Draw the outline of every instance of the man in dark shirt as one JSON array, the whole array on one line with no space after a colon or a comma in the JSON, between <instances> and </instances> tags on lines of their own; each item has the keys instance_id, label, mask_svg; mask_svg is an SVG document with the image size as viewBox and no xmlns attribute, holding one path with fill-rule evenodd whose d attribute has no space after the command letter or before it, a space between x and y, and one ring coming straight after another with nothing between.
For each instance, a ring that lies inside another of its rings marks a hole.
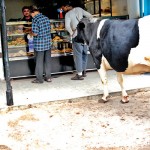
<instances>
[{"instance_id":1,"label":"man in dark shirt","mask_svg":"<svg viewBox=\"0 0 150 150\"><path fill-rule=\"evenodd\" d=\"M32 22L32 17L30 11L30 7L29 6L25 6L22 8L23 18L20 20L23 21Z\"/></svg>"},{"instance_id":2,"label":"man in dark shirt","mask_svg":"<svg viewBox=\"0 0 150 150\"><path fill-rule=\"evenodd\" d=\"M23 8L22 6L22 10L23 18L19 21L23 21L30 22L29 24L24 24L23 31L25 33L24 38L26 42L26 43L28 43L28 41L27 34L31 32L32 24L31 25L32 19L31 12L30 11L30 7L28 6L24 6ZM29 52L29 45L27 44L26 49L26 52Z\"/></svg>"}]
</instances>

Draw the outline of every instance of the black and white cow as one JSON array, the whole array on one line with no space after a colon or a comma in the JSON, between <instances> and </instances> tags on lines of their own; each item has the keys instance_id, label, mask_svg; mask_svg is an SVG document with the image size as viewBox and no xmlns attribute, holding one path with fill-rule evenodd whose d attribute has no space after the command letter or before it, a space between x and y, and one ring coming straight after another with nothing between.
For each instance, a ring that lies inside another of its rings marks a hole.
<instances>
[{"instance_id":1,"label":"black and white cow","mask_svg":"<svg viewBox=\"0 0 150 150\"><path fill-rule=\"evenodd\" d=\"M122 98L121 102L125 103L129 102L128 96L126 91L124 87L123 78L123 74L139 74L147 72L150 72L150 16L147 16L139 19L119 20L113 20L105 19L101 20L99 19L90 20L83 18L79 23L77 27L78 33L76 37L76 41L81 42L85 42L89 46L89 50L93 58L95 64L100 76L102 83L104 86L104 93L102 99L106 102L109 94L107 87L107 82L106 71L109 69L114 69L117 73L117 78L121 88L122 92Z\"/></svg>"}]
</instances>

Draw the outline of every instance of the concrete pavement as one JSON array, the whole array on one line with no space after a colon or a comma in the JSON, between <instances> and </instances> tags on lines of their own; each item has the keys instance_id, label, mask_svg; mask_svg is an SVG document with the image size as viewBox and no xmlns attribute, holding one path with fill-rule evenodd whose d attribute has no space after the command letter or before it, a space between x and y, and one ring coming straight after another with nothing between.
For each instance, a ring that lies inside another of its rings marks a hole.
<instances>
[{"instance_id":1,"label":"concrete pavement","mask_svg":"<svg viewBox=\"0 0 150 150\"><path fill-rule=\"evenodd\" d=\"M51 101L62 100L74 98L84 97L89 96L102 94L103 92L102 84L100 80L100 78L97 72L98 71L89 71L91 72L87 72L87 76L84 80L80 81L74 81L69 79L74 75L72 73L56 75L54 75L51 83L45 82L42 84L34 84L30 82L34 79L32 78L13 79L11 82L13 92L13 96L14 106L25 105L36 103ZM145 73L147 74L137 75L125 75L125 85L127 90L150 87L150 73ZM108 83L109 91L110 93L115 92L119 92L120 90L119 84L118 84L116 76L115 71L111 70L109 71L108 72ZM0 108L5 108L7 107L6 102L6 82L4 81L0 81Z\"/></svg>"}]
</instances>

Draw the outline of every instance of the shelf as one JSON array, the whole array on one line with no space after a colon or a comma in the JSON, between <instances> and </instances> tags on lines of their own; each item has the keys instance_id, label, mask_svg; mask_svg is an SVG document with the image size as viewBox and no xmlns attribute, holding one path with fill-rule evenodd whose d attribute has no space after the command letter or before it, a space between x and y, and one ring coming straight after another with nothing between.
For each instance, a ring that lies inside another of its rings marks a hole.
<instances>
[{"instance_id":1,"label":"shelf","mask_svg":"<svg viewBox=\"0 0 150 150\"><path fill-rule=\"evenodd\" d=\"M67 30L63 29L55 30L51 29L51 33L55 33L62 32L67 32Z\"/></svg>"},{"instance_id":2,"label":"shelf","mask_svg":"<svg viewBox=\"0 0 150 150\"><path fill-rule=\"evenodd\" d=\"M21 60L32 59L36 56L18 56L16 57L9 57L9 61L14 61ZM67 53L57 54L51 54L51 57L57 57L66 56L73 55L72 51L71 53Z\"/></svg>"},{"instance_id":3,"label":"shelf","mask_svg":"<svg viewBox=\"0 0 150 150\"><path fill-rule=\"evenodd\" d=\"M55 23L64 22L66 20L62 19L55 19L57 20L50 19L50 23Z\"/></svg>"},{"instance_id":4,"label":"shelf","mask_svg":"<svg viewBox=\"0 0 150 150\"><path fill-rule=\"evenodd\" d=\"M12 46L8 45L8 48L26 48L26 45L16 45Z\"/></svg>"},{"instance_id":5,"label":"shelf","mask_svg":"<svg viewBox=\"0 0 150 150\"><path fill-rule=\"evenodd\" d=\"M8 34L7 36L24 36L25 34L24 33L18 34L14 34L16 33L12 34Z\"/></svg>"},{"instance_id":6,"label":"shelf","mask_svg":"<svg viewBox=\"0 0 150 150\"><path fill-rule=\"evenodd\" d=\"M66 34L68 33L64 34L61 32L66 32L68 31L63 28L63 29L60 28L59 30L59 27L55 26L56 27L51 29L51 33L62 33L59 35L61 38L61 35L63 39L61 40L63 41L53 41L52 43L55 49L56 48L57 50L62 49L65 47L66 49L66 53L65 51L63 52L53 53L52 52L51 57L56 57L72 55L73 54L71 50L71 52L68 51L67 53L67 48L71 47L69 46L71 45L67 45L65 44L70 43L68 39L67 38L70 35ZM26 55L27 48L27 44L21 45L20 46L19 43L13 43L13 45L9 44L9 41L8 44L9 53L12 53L14 52L15 55L16 52L16 57L14 54L14 56L10 54L10 61L21 60L33 58L35 56L30 56ZM19 21L17 22L7 22L7 26L13 26L11 25L15 26L27 24L32 24L25 21ZM24 36L21 38L24 38L25 33L13 33L13 31L10 31L12 32L7 35L8 38L11 37L17 38L17 36ZM50 20L51 23L64 23L65 20L63 19L59 19L55 20ZM27 28L31 29L31 27L24 27ZM58 45L55 47L55 44L58 43ZM21 53L19 56L19 52L21 51ZM26 54L21 54L24 52ZM17 46L14 44L18 44ZM15 39L11 40L14 41L14 40ZM60 46L60 47L56 47L58 46ZM15 28L14 30L16 30ZM65 37L64 39L63 37ZM23 31L23 28L22 29ZM19 37L18 38L19 40Z\"/></svg>"},{"instance_id":7,"label":"shelf","mask_svg":"<svg viewBox=\"0 0 150 150\"><path fill-rule=\"evenodd\" d=\"M68 40L65 40L61 41L52 41L52 43L69 43L69 41Z\"/></svg>"},{"instance_id":8,"label":"shelf","mask_svg":"<svg viewBox=\"0 0 150 150\"><path fill-rule=\"evenodd\" d=\"M57 57L66 56L73 55L72 51L71 53L67 53L57 54L51 54L51 57Z\"/></svg>"},{"instance_id":9,"label":"shelf","mask_svg":"<svg viewBox=\"0 0 150 150\"><path fill-rule=\"evenodd\" d=\"M29 24L33 24L30 22L22 21L18 21L16 22L6 22L6 25L12 25L10 26L15 25L20 25Z\"/></svg>"},{"instance_id":10,"label":"shelf","mask_svg":"<svg viewBox=\"0 0 150 150\"><path fill-rule=\"evenodd\" d=\"M58 33L54 30L51 30L51 33Z\"/></svg>"},{"instance_id":11,"label":"shelf","mask_svg":"<svg viewBox=\"0 0 150 150\"><path fill-rule=\"evenodd\" d=\"M33 59L35 57L33 56L20 56L16 57L9 57L9 61L13 61L22 60Z\"/></svg>"}]
</instances>

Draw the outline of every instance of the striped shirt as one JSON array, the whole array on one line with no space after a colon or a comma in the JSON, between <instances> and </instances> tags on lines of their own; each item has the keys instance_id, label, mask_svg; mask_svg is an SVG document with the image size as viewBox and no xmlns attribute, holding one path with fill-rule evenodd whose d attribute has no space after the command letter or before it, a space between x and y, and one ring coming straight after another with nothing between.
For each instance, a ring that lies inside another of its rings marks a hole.
<instances>
[{"instance_id":1,"label":"striped shirt","mask_svg":"<svg viewBox=\"0 0 150 150\"><path fill-rule=\"evenodd\" d=\"M32 32L35 34L37 34L37 36L34 36L34 41L33 39L34 47L35 51L42 51L49 50L51 47L51 41L50 43L51 39L50 26L50 22L49 18L45 16L40 13L36 15L32 20Z\"/></svg>"}]
</instances>

